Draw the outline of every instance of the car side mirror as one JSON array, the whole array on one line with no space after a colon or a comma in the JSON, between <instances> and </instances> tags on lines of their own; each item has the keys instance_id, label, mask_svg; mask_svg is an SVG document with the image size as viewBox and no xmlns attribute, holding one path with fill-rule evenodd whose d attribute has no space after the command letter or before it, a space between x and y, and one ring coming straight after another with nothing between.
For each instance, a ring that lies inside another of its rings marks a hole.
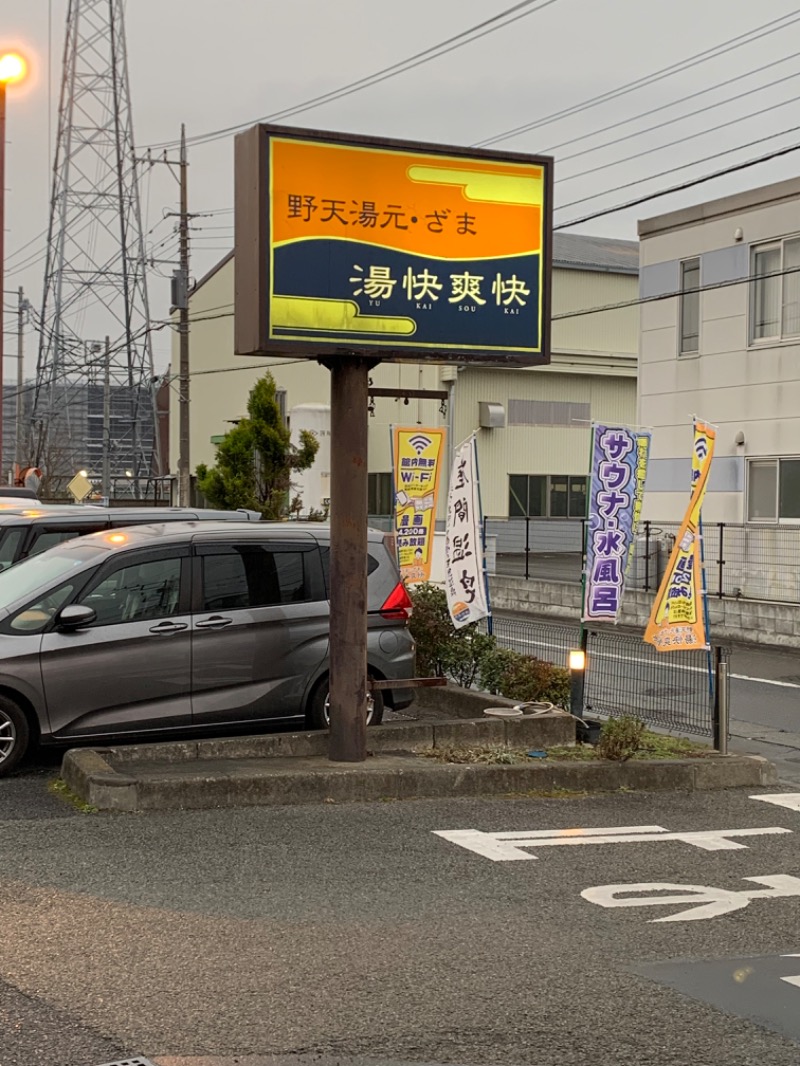
<instances>
[{"instance_id":1,"label":"car side mirror","mask_svg":"<svg viewBox=\"0 0 800 1066\"><path fill-rule=\"evenodd\" d=\"M96 613L94 609L88 606L80 605L71 605L63 608L59 614L57 620L57 628L61 631L74 631L91 625L96 619Z\"/></svg>"}]
</instances>

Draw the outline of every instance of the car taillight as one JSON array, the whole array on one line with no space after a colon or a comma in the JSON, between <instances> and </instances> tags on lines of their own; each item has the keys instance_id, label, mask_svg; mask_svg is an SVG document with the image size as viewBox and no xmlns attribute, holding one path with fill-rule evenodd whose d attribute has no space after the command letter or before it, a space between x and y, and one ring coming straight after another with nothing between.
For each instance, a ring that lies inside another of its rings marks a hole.
<instances>
[{"instance_id":1,"label":"car taillight","mask_svg":"<svg viewBox=\"0 0 800 1066\"><path fill-rule=\"evenodd\" d=\"M403 583L399 581L379 611L381 616L388 619L407 620L411 617L413 606L411 599Z\"/></svg>"}]
</instances>

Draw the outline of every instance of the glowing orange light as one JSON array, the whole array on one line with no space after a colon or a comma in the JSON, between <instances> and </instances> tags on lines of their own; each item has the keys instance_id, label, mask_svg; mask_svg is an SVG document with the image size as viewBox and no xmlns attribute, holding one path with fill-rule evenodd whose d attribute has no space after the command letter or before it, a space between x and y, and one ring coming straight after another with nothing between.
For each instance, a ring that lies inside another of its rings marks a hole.
<instances>
[{"instance_id":1,"label":"glowing orange light","mask_svg":"<svg viewBox=\"0 0 800 1066\"><path fill-rule=\"evenodd\" d=\"M0 56L0 83L9 84L21 82L26 78L28 71L28 64L25 58L21 54L14 52L8 52Z\"/></svg>"},{"instance_id":2,"label":"glowing orange light","mask_svg":"<svg viewBox=\"0 0 800 1066\"><path fill-rule=\"evenodd\" d=\"M113 533L106 536L107 541L113 544L123 544L127 542L128 538L125 534L119 533Z\"/></svg>"},{"instance_id":3,"label":"glowing orange light","mask_svg":"<svg viewBox=\"0 0 800 1066\"><path fill-rule=\"evenodd\" d=\"M22 512L23 516L28 517L39 517L45 514L45 512L41 510L24 510Z\"/></svg>"}]
</instances>

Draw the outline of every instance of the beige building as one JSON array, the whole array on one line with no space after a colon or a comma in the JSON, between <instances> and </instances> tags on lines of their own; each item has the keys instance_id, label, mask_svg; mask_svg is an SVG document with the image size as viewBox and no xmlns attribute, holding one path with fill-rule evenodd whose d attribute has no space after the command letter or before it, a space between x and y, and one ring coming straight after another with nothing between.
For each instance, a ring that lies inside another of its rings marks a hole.
<instances>
[{"instance_id":1,"label":"beige building","mask_svg":"<svg viewBox=\"0 0 800 1066\"><path fill-rule=\"evenodd\" d=\"M580 315L589 308L635 300L638 293L638 243L557 233L554 245L552 362L549 367L527 370L490 369L422 364L380 364L371 375L375 388L421 389L447 393L450 401L376 398L369 428L370 512L387 515L392 502L390 425L446 425L455 443L477 430L484 513L488 516L580 517L584 514L590 421L635 423L638 326L637 307ZM233 355L233 257L231 253L201 280L191 294L191 468L215 462L215 440L245 413L248 391L267 366L282 391L290 424L306 418L308 406L329 403L329 372L310 360L247 359ZM171 406L170 469L177 471L177 404ZM320 506L316 500L304 500L304 508ZM178 365L176 340L172 367ZM311 420L318 424L320 412L316 409Z\"/></svg>"},{"instance_id":2,"label":"beige building","mask_svg":"<svg viewBox=\"0 0 800 1066\"><path fill-rule=\"evenodd\" d=\"M800 522L800 271L800 214L800 179L793 179L641 221L641 296L652 301L642 304L638 421L655 429L648 482L644 515L660 520L679 519L685 509L690 475L691 420L693 414L718 425L717 443L704 513L707 522L743 522L759 527Z\"/></svg>"}]
</instances>

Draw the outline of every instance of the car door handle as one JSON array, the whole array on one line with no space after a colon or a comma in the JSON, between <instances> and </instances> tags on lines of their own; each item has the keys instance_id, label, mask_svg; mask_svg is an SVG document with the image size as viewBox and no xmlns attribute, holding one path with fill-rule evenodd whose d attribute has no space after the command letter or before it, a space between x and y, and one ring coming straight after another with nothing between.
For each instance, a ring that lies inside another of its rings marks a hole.
<instances>
[{"instance_id":1,"label":"car door handle","mask_svg":"<svg viewBox=\"0 0 800 1066\"><path fill-rule=\"evenodd\" d=\"M213 616L211 618L195 623L195 628L200 629L222 629L233 623L233 619L220 616Z\"/></svg>"},{"instance_id":2,"label":"car door handle","mask_svg":"<svg viewBox=\"0 0 800 1066\"><path fill-rule=\"evenodd\" d=\"M155 626L151 627L149 631L154 634L159 635L167 635L179 632L188 629L188 623L178 623L165 621Z\"/></svg>"}]
</instances>

